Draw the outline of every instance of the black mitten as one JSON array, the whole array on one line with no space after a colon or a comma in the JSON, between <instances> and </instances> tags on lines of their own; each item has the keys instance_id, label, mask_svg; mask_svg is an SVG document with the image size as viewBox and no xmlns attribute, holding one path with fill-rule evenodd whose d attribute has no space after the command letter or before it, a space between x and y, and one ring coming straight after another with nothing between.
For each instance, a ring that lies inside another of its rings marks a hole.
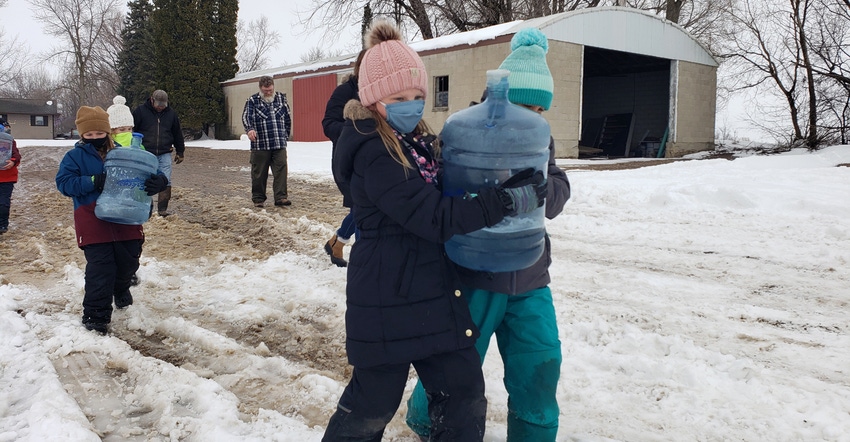
<instances>
[{"instance_id":1,"label":"black mitten","mask_svg":"<svg viewBox=\"0 0 850 442\"><path fill-rule=\"evenodd\" d=\"M104 172L102 173L97 175L93 175L92 177L92 181L94 185L95 190L99 192L102 192L103 190L106 178L106 173Z\"/></svg>"},{"instance_id":2,"label":"black mitten","mask_svg":"<svg viewBox=\"0 0 850 442\"><path fill-rule=\"evenodd\" d=\"M167 188L168 184L168 179L164 175L159 174L153 175L144 182L146 194L150 196L154 195L163 191Z\"/></svg>"}]
</instances>

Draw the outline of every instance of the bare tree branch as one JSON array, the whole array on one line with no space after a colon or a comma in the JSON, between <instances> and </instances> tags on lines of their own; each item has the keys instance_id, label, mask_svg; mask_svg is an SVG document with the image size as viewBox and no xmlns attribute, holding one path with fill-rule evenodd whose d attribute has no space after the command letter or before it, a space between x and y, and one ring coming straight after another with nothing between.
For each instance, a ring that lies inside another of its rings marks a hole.
<instances>
[{"instance_id":1,"label":"bare tree branch","mask_svg":"<svg viewBox=\"0 0 850 442\"><path fill-rule=\"evenodd\" d=\"M266 15L251 21L246 26L241 19L237 24L237 60L239 67L239 72L248 72L263 69L269 64L268 52L279 45L281 38L279 33L271 28Z\"/></svg>"},{"instance_id":2,"label":"bare tree branch","mask_svg":"<svg viewBox=\"0 0 850 442\"><path fill-rule=\"evenodd\" d=\"M110 61L118 52L114 46L115 27L121 25L120 12L118 8L119 0L27 0L33 8L36 19L44 24L47 33L57 37L69 47L57 49L52 55L65 59L71 88L79 103L103 103L103 97L112 95L117 84L117 75L114 83L108 82L106 72Z\"/></svg>"}]
</instances>

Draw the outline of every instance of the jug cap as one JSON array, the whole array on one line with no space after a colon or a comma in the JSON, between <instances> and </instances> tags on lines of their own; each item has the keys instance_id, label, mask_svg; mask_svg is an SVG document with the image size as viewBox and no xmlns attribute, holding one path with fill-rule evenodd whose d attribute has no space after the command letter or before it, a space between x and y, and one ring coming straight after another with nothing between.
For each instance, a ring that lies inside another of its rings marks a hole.
<instances>
[{"instance_id":1,"label":"jug cap","mask_svg":"<svg viewBox=\"0 0 850 442\"><path fill-rule=\"evenodd\" d=\"M491 70L487 70L486 72L487 86L495 86L508 78L510 74L510 71L503 69L495 69Z\"/></svg>"}]
</instances>

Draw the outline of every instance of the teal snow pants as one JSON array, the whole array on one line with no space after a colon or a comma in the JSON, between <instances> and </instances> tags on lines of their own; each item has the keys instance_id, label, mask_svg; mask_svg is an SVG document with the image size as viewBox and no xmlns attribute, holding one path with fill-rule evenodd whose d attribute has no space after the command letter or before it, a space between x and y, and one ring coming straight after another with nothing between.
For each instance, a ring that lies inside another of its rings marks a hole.
<instances>
[{"instance_id":1,"label":"teal snow pants","mask_svg":"<svg viewBox=\"0 0 850 442\"><path fill-rule=\"evenodd\" d=\"M518 295L509 295L477 289L464 290L472 317L481 332L475 346L483 363L492 335L496 335L497 342L504 365L504 385L509 396L508 403L507 442L533 441L538 442L555 441L558 427L559 410L556 395L562 357L552 296L549 287L543 287ZM428 415L427 398L420 381L416 386L408 402L407 425L420 436L428 436L431 424Z\"/></svg>"}]
</instances>

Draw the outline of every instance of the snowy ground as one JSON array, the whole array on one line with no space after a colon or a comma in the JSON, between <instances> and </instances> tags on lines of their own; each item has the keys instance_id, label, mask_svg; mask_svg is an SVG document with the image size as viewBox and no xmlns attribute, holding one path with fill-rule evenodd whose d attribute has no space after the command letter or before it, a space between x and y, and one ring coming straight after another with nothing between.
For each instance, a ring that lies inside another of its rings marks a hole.
<instances>
[{"instance_id":1,"label":"snowy ground","mask_svg":"<svg viewBox=\"0 0 850 442\"><path fill-rule=\"evenodd\" d=\"M850 166L850 146L835 146L813 154L797 150L783 155L678 162L632 170L598 171L577 169L588 162L564 161L574 192L562 216L546 223L553 245L552 283L564 356L558 395L561 408L559 441L716 441L850 441ZM231 212L260 226L259 233L273 237L282 229L293 236L278 252L233 259L225 225L218 236L202 233L181 244L171 230L189 225L180 217L150 220L134 306L114 314L111 335L103 337L84 330L79 322L85 260L75 247L68 218L59 221L36 215L14 218L11 233L33 224L44 232L28 238L0 237L0 254L32 249L14 271L4 260L0 277L0 441L318 441L350 373L343 356L344 270L332 267L316 245L334 229L333 222L268 210L235 209ZM290 149L290 176L314 184L332 196L328 143L293 143ZM48 179L62 155L40 156L38 147L48 143L19 140L23 156L41 162L42 182L22 180L13 196L13 208L62 200ZM486 441L504 441L507 403L495 344L484 366L489 404ZM403 425L404 404L384 435L387 441L414 441L413 434ZM219 149L245 149L244 142L199 141L194 145ZM243 165L209 164L210 171L247 173ZM180 204L205 203L187 189ZM175 260L160 251L170 247L177 253ZM214 210L231 210L207 201Z\"/></svg>"}]
</instances>

